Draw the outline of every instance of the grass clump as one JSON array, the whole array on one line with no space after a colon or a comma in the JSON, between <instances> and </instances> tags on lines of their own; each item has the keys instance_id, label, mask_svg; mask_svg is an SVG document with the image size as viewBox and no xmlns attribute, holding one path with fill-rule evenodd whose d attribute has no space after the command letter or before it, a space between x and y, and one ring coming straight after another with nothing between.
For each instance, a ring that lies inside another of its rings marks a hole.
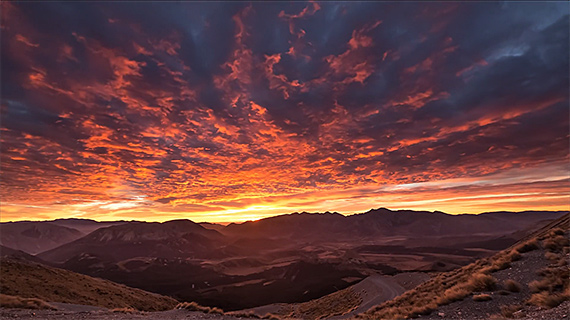
<instances>
[{"instance_id":1,"label":"grass clump","mask_svg":"<svg viewBox=\"0 0 570 320\"><path fill-rule=\"evenodd\" d=\"M489 291L493 291L496 287L497 281L493 276L487 274L481 273L473 275L467 284L467 288L475 292Z\"/></svg>"},{"instance_id":2,"label":"grass clump","mask_svg":"<svg viewBox=\"0 0 570 320\"><path fill-rule=\"evenodd\" d=\"M545 258L550 261L553 262L555 262L559 260L562 256L562 255L549 251L546 251L545 254Z\"/></svg>"},{"instance_id":3,"label":"grass clump","mask_svg":"<svg viewBox=\"0 0 570 320\"><path fill-rule=\"evenodd\" d=\"M276 320L280 320L281 318L277 315L270 313L267 314L263 316L260 316L252 312L230 312L224 314L229 315L240 318L248 318L259 319Z\"/></svg>"},{"instance_id":4,"label":"grass clump","mask_svg":"<svg viewBox=\"0 0 570 320\"><path fill-rule=\"evenodd\" d=\"M529 252L535 250L539 248L538 242L536 239L532 239L515 247L515 250L520 253L524 253Z\"/></svg>"},{"instance_id":5,"label":"grass clump","mask_svg":"<svg viewBox=\"0 0 570 320\"><path fill-rule=\"evenodd\" d=\"M568 300L568 295L561 293L554 293L546 291L541 291L543 292L536 293L532 295L528 302L530 304L547 308L553 308L559 305L563 302Z\"/></svg>"},{"instance_id":6,"label":"grass clump","mask_svg":"<svg viewBox=\"0 0 570 320\"><path fill-rule=\"evenodd\" d=\"M138 312L138 311L130 307L124 307L122 308L117 308L111 309L111 312L118 313L134 313Z\"/></svg>"},{"instance_id":7,"label":"grass clump","mask_svg":"<svg viewBox=\"0 0 570 320\"><path fill-rule=\"evenodd\" d=\"M470 294L470 292L463 286L456 286L446 290L443 294L439 299L439 301L438 301L440 305L445 305L449 304L453 302L462 300Z\"/></svg>"},{"instance_id":8,"label":"grass clump","mask_svg":"<svg viewBox=\"0 0 570 320\"><path fill-rule=\"evenodd\" d=\"M35 298L22 298L22 297L3 294L0 294L0 307L9 308L32 309L44 309L55 310L57 309L43 300Z\"/></svg>"},{"instance_id":9,"label":"grass clump","mask_svg":"<svg viewBox=\"0 0 570 320\"><path fill-rule=\"evenodd\" d=\"M503 286L505 289L511 292L520 292L521 290L521 285L517 282L511 279L509 279L504 281Z\"/></svg>"},{"instance_id":10,"label":"grass clump","mask_svg":"<svg viewBox=\"0 0 570 320\"><path fill-rule=\"evenodd\" d=\"M515 313L523 308L522 307L521 305L504 305L506 306L501 306L501 316L508 318L513 318Z\"/></svg>"},{"instance_id":11,"label":"grass clump","mask_svg":"<svg viewBox=\"0 0 570 320\"><path fill-rule=\"evenodd\" d=\"M191 311L195 311L212 314L224 314L223 310L216 307L212 307L202 306L198 304L195 302L182 302L182 303L177 304L176 309L185 309Z\"/></svg>"},{"instance_id":12,"label":"grass clump","mask_svg":"<svg viewBox=\"0 0 570 320\"><path fill-rule=\"evenodd\" d=\"M568 246L570 241L569 239L562 235L558 235L551 237L543 241L543 245L546 250L553 252L562 252L564 247Z\"/></svg>"},{"instance_id":13,"label":"grass clump","mask_svg":"<svg viewBox=\"0 0 570 320\"><path fill-rule=\"evenodd\" d=\"M428 304L414 307L411 312L411 318L415 318L422 315L428 315L432 312L437 309L438 305L435 303L430 303Z\"/></svg>"},{"instance_id":14,"label":"grass clump","mask_svg":"<svg viewBox=\"0 0 570 320\"><path fill-rule=\"evenodd\" d=\"M472 297L473 301L480 302L482 302L492 300L492 297L488 294L477 294Z\"/></svg>"},{"instance_id":15,"label":"grass clump","mask_svg":"<svg viewBox=\"0 0 570 320\"><path fill-rule=\"evenodd\" d=\"M546 268L542 269L537 273L543 278L538 280L533 281L528 284L530 290L533 294L527 302L532 305L548 308L552 308L557 306L563 302L570 299L570 271L562 253L568 250L570 242L564 235L563 229L554 229L549 234L542 242L543 246L547 251L544 256L552 263ZM564 259L563 263L559 262Z\"/></svg>"}]
</instances>

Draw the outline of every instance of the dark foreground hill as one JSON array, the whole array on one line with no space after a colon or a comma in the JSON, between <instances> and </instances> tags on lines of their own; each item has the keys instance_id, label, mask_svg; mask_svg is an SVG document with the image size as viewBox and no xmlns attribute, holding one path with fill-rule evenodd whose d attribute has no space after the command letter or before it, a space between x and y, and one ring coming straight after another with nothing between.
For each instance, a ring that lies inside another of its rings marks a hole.
<instances>
[{"instance_id":1,"label":"dark foreground hill","mask_svg":"<svg viewBox=\"0 0 570 320\"><path fill-rule=\"evenodd\" d=\"M1 267L0 290L2 294L26 298L35 298L50 302L57 302L86 305L108 308L132 308L145 311L155 311L172 309L178 302L174 299L104 280L32 262L9 258L1 258L0 263Z\"/></svg>"}]
</instances>

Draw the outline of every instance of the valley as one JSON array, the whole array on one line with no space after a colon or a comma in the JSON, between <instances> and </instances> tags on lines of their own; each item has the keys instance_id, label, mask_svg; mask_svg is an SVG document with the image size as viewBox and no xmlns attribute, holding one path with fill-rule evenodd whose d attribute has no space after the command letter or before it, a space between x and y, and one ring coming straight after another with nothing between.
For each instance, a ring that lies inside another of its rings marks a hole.
<instances>
[{"instance_id":1,"label":"valley","mask_svg":"<svg viewBox=\"0 0 570 320\"><path fill-rule=\"evenodd\" d=\"M180 301L194 301L202 305L221 308L226 311L241 310L279 303L304 303L349 287L366 279L363 285L376 277L405 277L409 274L421 274L420 281L411 281L416 285L430 278L430 274L452 270L493 254L498 250L508 247L533 230L564 214L560 212L493 213L453 216L438 212L392 211L387 209L378 209L362 214L347 216L331 213L314 214L298 213L227 226L201 225L188 220L176 220L163 223L127 222L107 223L78 239L71 239L57 247L34 255L20 251L20 259L33 261L172 297ZM34 242L27 231L19 232L19 243ZM67 221L65 228L72 228L75 223L84 227L93 223L77 220ZM18 230L9 223L2 225L2 230L18 235ZM45 228L50 222L30 222L30 228ZM3 255L18 256L17 252L6 248ZM404 289L401 285L392 295L401 293ZM47 232L39 236L51 237L51 233Z\"/></svg>"}]
</instances>

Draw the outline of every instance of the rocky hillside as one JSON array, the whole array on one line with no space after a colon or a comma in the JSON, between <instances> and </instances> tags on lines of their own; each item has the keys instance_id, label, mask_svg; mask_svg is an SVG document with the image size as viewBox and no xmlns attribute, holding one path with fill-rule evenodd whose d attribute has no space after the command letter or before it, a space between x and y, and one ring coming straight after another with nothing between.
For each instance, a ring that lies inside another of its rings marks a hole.
<instances>
[{"instance_id":1,"label":"rocky hillside","mask_svg":"<svg viewBox=\"0 0 570 320\"><path fill-rule=\"evenodd\" d=\"M478 319L522 317L531 315L535 317L545 310L558 307L570 298L568 260L570 251L568 235L570 217L568 214L551 223L525 238L515 245L494 255L453 271L441 273L419 286L358 316L364 319L402 319L419 317L433 319Z\"/></svg>"}]
</instances>

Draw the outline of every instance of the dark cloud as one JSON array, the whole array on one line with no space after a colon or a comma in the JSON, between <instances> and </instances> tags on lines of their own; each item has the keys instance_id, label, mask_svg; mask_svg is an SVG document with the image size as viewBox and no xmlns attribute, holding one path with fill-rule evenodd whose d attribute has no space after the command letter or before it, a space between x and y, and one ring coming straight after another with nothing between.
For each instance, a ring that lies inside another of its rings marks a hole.
<instances>
[{"instance_id":1,"label":"dark cloud","mask_svg":"<svg viewBox=\"0 0 570 320\"><path fill-rule=\"evenodd\" d=\"M55 194L78 187L93 198L105 199L123 185L160 203L189 203L216 200L233 204L237 198L257 197L270 191L278 196L351 186L413 182L496 173L508 168L529 167L568 161L569 24L568 3L394 3L372 2L214 3L47 2L43 3L2 3L2 184L8 201L43 188Z\"/></svg>"}]
</instances>

